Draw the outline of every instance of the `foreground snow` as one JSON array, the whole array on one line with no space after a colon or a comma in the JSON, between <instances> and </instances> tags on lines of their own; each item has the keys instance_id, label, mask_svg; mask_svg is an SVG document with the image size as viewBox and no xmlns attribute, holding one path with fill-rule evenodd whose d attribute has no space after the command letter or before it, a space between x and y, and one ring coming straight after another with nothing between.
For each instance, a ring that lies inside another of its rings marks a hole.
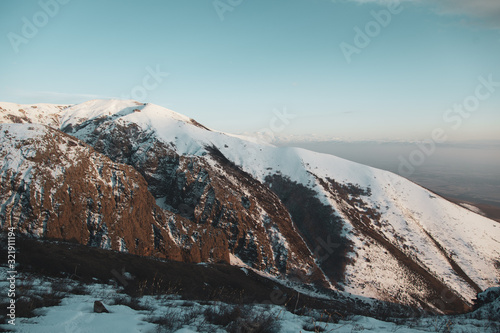
<instances>
[{"instance_id":1,"label":"foreground snow","mask_svg":"<svg viewBox=\"0 0 500 333\"><path fill-rule=\"evenodd\" d=\"M37 312L40 316L32 318L20 319L15 326L15 332L34 332L43 333L66 332L78 333L91 332L99 333L120 332L153 332L156 325L144 321L145 313L140 311L136 311L124 305L105 305L111 313L93 313L93 296L89 295L72 295L63 299L59 306L41 309Z\"/></svg>"},{"instance_id":2,"label":"foreground snow","mask_svg":"<svg viewBox=\"0 0 500 333\"><path fill-rule=\"evenodd\" d=\"M285 333L315 331L354 332L358 331L381 332L436 332L440 331L453 332L497 332L499 325L486 319L479 320L470 318L489 316L479 312L498 311L499 301L479 310L477 315L445 316L400 319L398 323L381 321L373 318L357 316L341 319L337 324L319 310L307 310L304 315L298 315L286 310L282 306L257 304L245 305L231 305L219 302L182 300L176 295L145 296L133 299L120 292L120 287L96 283L84 286L84 295L76 295L72 293L80 285L73 280L43 278L21 273L18 277L17 290L24 290L19 297L34 297L60 293L62 289L67 290L58 306L35 309L36 316L31 318L16 318L15 325L0 325L0 329L8 331L45 333L62 332L72 333L147 332L227 332L261 328L265 328L264 332L281 332ZM101 300L110 313L93 313L93 304L95 300ZM7 289L7 267L0 267L0 288ZM236 320L222 324L216 322L224 321L224 314L235 312L239 314Z\"/></svg>"},{"instance_id":3,"label":"foreground snow","mask_svg":"<svg viewBox=\"0 0 500 333\"><path fill-rule=\"evenodd\" d=\"M37 313L39 317L29 318L18 318L15 326L9 325L0 326L5 329L12 329L16 332L29 332L46 333L61 332L75 333L144 332L227 332L222 327L206 323L203 313L208 309L220 306L219 304L202 305L196 302L188 302L180 300L161 300L151 297L144 297L140 299L141 303L148 305L152 310L134 310L124 305L114 305L103 303L111 313L93 313L93 303L96 299L96 295L70 295L63 299L59 306L39 309ZM489 332L490 322L468 319L455 319L443 317L424 319L414 322L410 319L407 324L397 324L361 316L339 321L337 324L317 321L314 317L296 315L277 306L270 306L254 305L252 311L260 312L276 317L276 332L288 333L306 331L305 328L321 327L324 331L347 332L363 331L380 332L435 332L440 328L450 327L449 332ZM173 330L163 330L162 326L148 322L147 319L156 316L160 318L166 314L172 315L174 313L176 322L172 323ZM191 318L184 322L181 318Z\"/></svg>"}]
</instances>

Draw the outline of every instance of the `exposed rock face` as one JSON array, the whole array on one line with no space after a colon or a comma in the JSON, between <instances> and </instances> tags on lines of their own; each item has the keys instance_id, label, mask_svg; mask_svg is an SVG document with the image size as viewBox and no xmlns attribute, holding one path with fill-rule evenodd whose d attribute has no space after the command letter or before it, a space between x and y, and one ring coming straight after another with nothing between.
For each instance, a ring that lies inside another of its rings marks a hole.
<instances>
[{"instance_id":1,"label":"exposed rock face","mask_svg":"<svg viewBox=\"0 0 500 333\"><path fill-rule=\"evenodd\" d=\"M178 244L183 248L193 250L193 239L198 245L194 248L200 248L200 260L212 259L211 251L223 248L236 256L251 267L277 275L294 275L306 282L314 282L327 287L326 278L316 264L311 252L295 227L286 208L279 199L270 189L227 159L217 147L205 147L201 156L182 156L177 154L174 147L158 139L154 131L144 131L134 124L123 124L116 122L114 117L109 116L86 121L76 126L64 128L66 132L86 142L116 162L129 164L142 173L159 205L167 211L172 211L186 218L180 224L175 221L170 224L171 233ZM208 243L205 236L207 232L211 235L220 235L220 239L211 239ZM189 259L196 261L198 257Z\"/></svg>"},{"instance_id":2,"label":"exposed rock face","mask_svg":"<svg viewBox=\"0 0 500 333\"><path fill-rule=\"evenodd\" d=\"M80 141L61 132L41 125L13 124L0 124L0 159L2 163L0 185L0 222L3 228L13 226L20 231L38 236L75 241L84 244L144 255L154 255L178 260L182 257L178 246L174 243L165 227L170 219L176 219L173 215L167 216L155 203L142 176L130 166L117 164Z\"/></svg>"}]
</instances>

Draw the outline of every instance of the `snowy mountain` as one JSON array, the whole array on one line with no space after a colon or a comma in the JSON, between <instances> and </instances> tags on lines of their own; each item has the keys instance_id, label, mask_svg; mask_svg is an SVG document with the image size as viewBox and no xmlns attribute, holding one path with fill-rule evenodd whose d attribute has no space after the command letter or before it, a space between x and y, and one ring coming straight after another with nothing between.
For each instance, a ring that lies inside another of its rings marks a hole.
<instances>
[{"instance_id":1,"label":"snowy mountain","mask_svg":"<svg viewBox=\"0 0 500 333\"><path fill-rule=\"evenodd\" d=\"M27 123L44 124L51 127L58 128L60 123L59 113L68 106L48 104L24 105L2 102L0 105L0 123Z\"/></svg>"},{"instance_id":2,"label":"snowy mountain","mask_svg":"<svg viewBox=\"0 0 500 333\"><path fill-rule=\"evenodd\" d=\"M96 152L89 146L74 138L54 129L38 124L0 124L0 157L2 161L0 185L2 190L0 196L0 219L3 228L13 226L19 231L35 236L48 238L69 240L104 248L144 255L155 255L180 260L180 252L168 234L160 228L172 215L165 214L155 203L154 199L147 189L147 184L141 175L130 166L115 163L105 156Z\"/></svg>"},{"instance_id":3,"label":"snowy mountain","mask_svg":"<svg viewBox=\"0 0 500 333\"><path fill-rule=\"evenodd\" d=\"M147 189L156 202L148 203L145 213L158 223L137 220L137 229L157 230L165 241L172 240L171 246L162 246L164 256L192 262L226 260L287 281L313 284L319 288L332 288L359 295L432 309L438 312L459 312L469 309L478 291L500 284L500 227L498 223L457 205L397 175L331 156L296 148L277 147L248 138L211 130L189 118L159 106L132 101L94 100L69 107L0 103L0 121L5 122L39 123L52 127L34 126L35 130L27 130L26 125L1 125L2 132L15 131L14 139L2 139L2 191L1 206L0 221L4 229L11 223L23 227L30 216L31 222L41 218L40 211L27 211L22 204L10 205L24 192L47 191L45 181L60 187L69 170L65 165L70 161L77 163L73 147L57 142L58 149L48 155L62 156L69 161L57 163L60 173L46 174L43 179L8 187L13 170L31 170L53 168L52 159L34 159L16 152L19 140L29 141L31 154L44 150L44 136L49 135L68 142L72 140L90 157L79 159L98 173L100 163L107 157L119 168L134 168L147 183ZM47 232L55 222L46 220L46 227L24 228L28 232L47 237L66 237L60 234L53 236ZM99 220L108 225L112 219L122 226L129 223L125 217L109 217L98 211ZM136 232L117 228L113 237L131 237ZM125 240L125 247L113 248L130 252L134 242ZM64 221L70 225L82 225L82 218ZM100 179L89 171L82 179ZM79 189L80 201L91 195ZM102 180L113 188L113 176ZM40 205L33 193L32 206ZM109 198L103 197L95 201L104 204ZM82 237L79 242L97 245ZM66 197L65 202L73 202L73 198ZM122 182L131 181L125 175Z\"/></svg>"}]
</instances>

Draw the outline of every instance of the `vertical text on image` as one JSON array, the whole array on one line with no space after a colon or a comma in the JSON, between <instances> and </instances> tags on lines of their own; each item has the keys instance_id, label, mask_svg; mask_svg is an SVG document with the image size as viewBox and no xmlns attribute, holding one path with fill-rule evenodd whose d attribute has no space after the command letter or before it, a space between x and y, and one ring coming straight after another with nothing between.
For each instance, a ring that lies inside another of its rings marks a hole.
<instances>
[{"instance_id":1,"label":"vertical text on image","mask_svg":"<svg viewBox=\"0 0 500 333\"><path fill-rule=\"evenodd\" d=\"M9 318L8 323L15 326L16 314L16 294L15 296L16 288L16 277L17 273L16 268L16 247L15 232L15 228L11 227L7 229L8 231L7 263L8 267L7 276L8 288L7 294L9 301L7 308L7 317Z\"/></svg>"}]
</instances>

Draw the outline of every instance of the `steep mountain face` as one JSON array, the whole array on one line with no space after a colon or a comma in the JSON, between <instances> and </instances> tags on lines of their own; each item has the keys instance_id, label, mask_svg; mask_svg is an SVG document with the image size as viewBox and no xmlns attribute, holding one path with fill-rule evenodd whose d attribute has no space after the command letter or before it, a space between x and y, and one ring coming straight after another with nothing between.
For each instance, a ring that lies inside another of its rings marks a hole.
<instances>
[{"instance_id":1,"label":"steep mountain face","mask_svg":"<svg viewBox=\"0 0 500 333\"><path fill-rule=\"evenodd\" d=\"M153 230L160 230L164 240L172 240L171 255L166 251L165 256L190 261L206 261L227 260L294 281L309 282L365 296L428 308L442 312L462 311L469 308L477 292L498 284L500 280L500 224L456 205L397 175L331 156L294 148L279 148L250 139L213 131L189 118L158 106L130 101L103 101L95 100L56 111L59 129L93 147L96 155L109 157L115 164L137 170L145 180L152 202L153 219L164 216ZM2 104L3 121L19 121L9 115L10 109ZM68 223L78 225L82 220L76 219ZM21 189L17 186L10 189L13 193ZM16 216L13 220L16 224L22 219Z\"/></svg>"},{"instance_id":2,"label":"steep mountain face","mask_svg":"<svg viewBox=\"0 0 500 333\"><path fill-rule=\"evenodd\" d=\"M178 243L184 247L185 232L180 230L188 227L198 230L211 230L222 233L228 238L227 250L241 260L255 269L277 275L299 275L302 281L316 282L320 285L328 286L325 277L315 263L311 253L295 228L288 212L279 199L270 189L224 157L218 148L204 143L200 146L191 145L188 137L183 141L179 138L183 133L173 137L178 140L175 144L158 136L157 131L150 126L149 122L154 121L170 128L166 132L187 126L191 126L204 132L210 131L191 119L172 113L166 113L156 106L142 104L122 109L116 105L104 108L101 113L93 113L89 119L81 117L82 110L79 105L65 111L62 124L62 130L90 144L97 150L117 162L131 165L142 173L159 205L167 211L172 211L189 219L192 223L170 224L171 231ZM189 149L197 150L196 154L179 155L176 145L185 145ZM137 118L146 122L145 127L127 119ZM153 120L159 113L163 119Z\"/></svg>"},{"instance_id":3,"label":"steep mountain face","mask_svg":"<svg viewBox=\"0 0 500 333\"><path fill-rule=\"evenodd\" d=\"M164 213L155 203L142 176L130 166L115 163L105 156L97 153L90 147L80 141L61 132L42 125L14 124L0 124L0 157L2 161L0 185L0 223L3 229L12 226L25 233L49 238L70 240L85 244L142 255L154 255L178 260L182 259L181 253L164 226L175 217Z\"/></svg>"}]
</instances>

